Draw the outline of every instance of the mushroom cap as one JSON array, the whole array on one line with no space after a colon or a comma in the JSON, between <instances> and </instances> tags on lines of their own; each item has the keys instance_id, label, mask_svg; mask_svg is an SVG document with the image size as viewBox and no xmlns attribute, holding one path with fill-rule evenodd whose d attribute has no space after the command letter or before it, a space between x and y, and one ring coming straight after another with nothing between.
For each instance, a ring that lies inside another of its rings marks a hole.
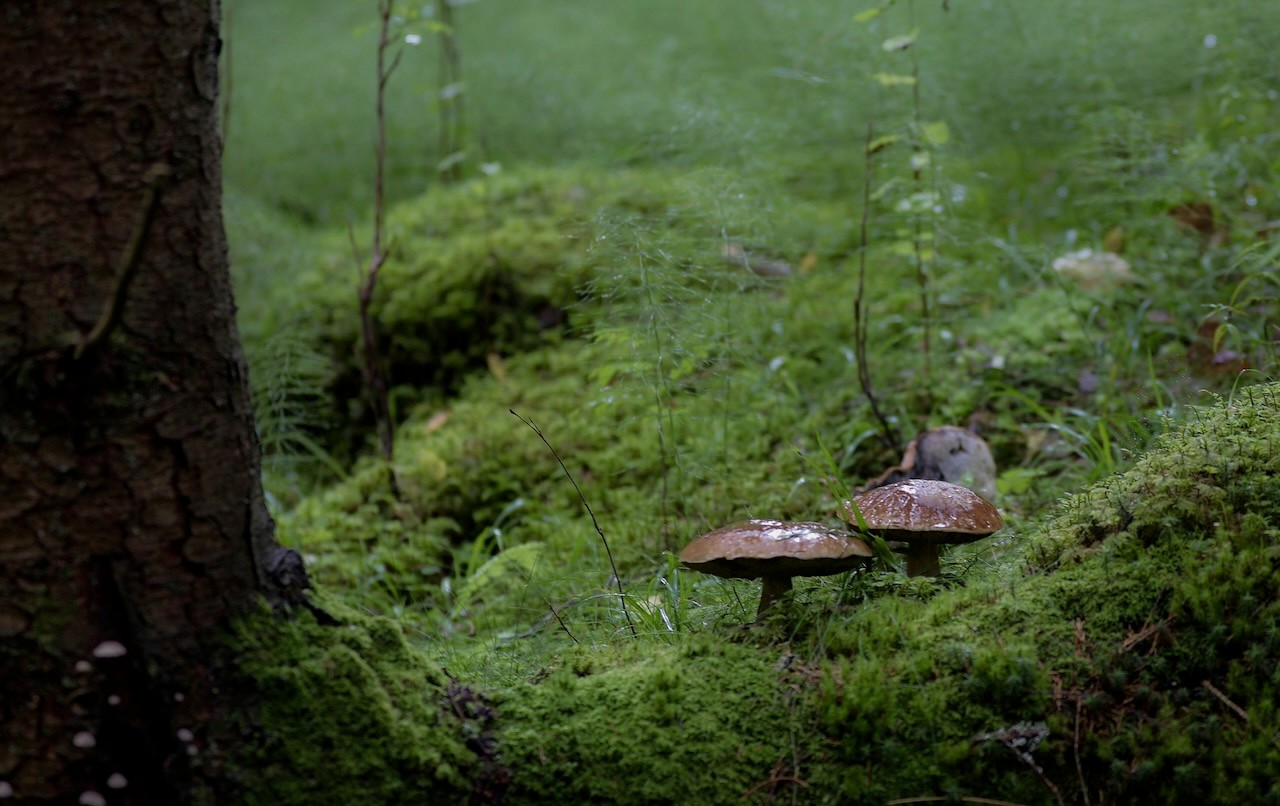
<instances>
[{"instance_id":1,"label":"mushroom cap","mask_svg":"<svg viewBox=\"0 0 1280 806\"><path fill-rule=\"evenodd\" d=\"M864 541L815 522L785 522L773 520L748 520L719 528L693 540L679 554L680 561L694 570L728 578L757 578L769 576L816 576L836 574L859 566L873 556L873 552Z\"/></svg>"},{"instance_id":2,"label":"mushroom cap","mask_svg":"<svg viewBox=\"0 0 1280 806\"><path fill-rule=\"evenodd\" d=\"M860 493L853 499L871 531L887 539L906 542L965 543L985 537L1004 527L1003 519L993 505L976 493L962 486L942 481L918 479L910 479ZM841 508L841 517L856 525L856 519L846 502Z\"/></svg>"}]
</instances>

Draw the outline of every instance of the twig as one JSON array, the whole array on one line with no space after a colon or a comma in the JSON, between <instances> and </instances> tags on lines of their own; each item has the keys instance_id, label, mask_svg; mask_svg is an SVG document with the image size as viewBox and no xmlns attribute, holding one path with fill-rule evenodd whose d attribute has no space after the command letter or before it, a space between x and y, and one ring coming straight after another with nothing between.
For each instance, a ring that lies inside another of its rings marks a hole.
<instances>
[{"instance_id":1,"label":"twig","mask_svg":"<svg viewBox=\"0 0 1280 806\"><path fill-rule=\"evenodd\" d=\"M559 612L548 601L547 603L550 613L565 633L575 644L579 643L578 639L574 636L562 619Z\"/></svg>"},{"instance_id":2,"label":"twig","mask_svg":"<svg viewBox=\"0 0 1280 806\"><path fill-rule=\"evenodd\" d=\"M110 295L101 315L92 329L80 339L73 353L73 359L78 361L104 341L119 322L129 287L137 269L142 251L155 217L161 193L161 180L171 175L171 169L165 163L157 163L148 169L144 177L144 190L142 202L142 213L126 245L117 268Z\"/></svg>"},{"instance_id":3,"label":"twig","mask_svg":"<svg viewBox=\"0 0 1280 806\"><path fill-rule=\"evenodd\" d=\"M1048 777L1041 766L1036 763L1030 753L1019 749L1009 738L1001 738L1002 743L1024 763L1032 769L1054 796L1059 806L1065 806L1060 790Z\"/></svg>"},{"instance_id":4,"label":"twig","mask_svg":"<svg viewBox=\"0 0 1280 806\"><path fill-rule=\"evenodd\" d=\"M1218 699L1245 722L1249 721L1248 713L1241 707L1228 698L1225 694L1213 685L1208 679L1202 681L1201 686Z\"/></svg>"},{"instance_id":5,"label":"twig","mask_svg":"<svg viewBox=\"0 0 1280 806\"><path fill-rule=\"evenodd\" d=\"M866 267L866 259L869 242L870 199L872 175L872 154L873 122L868 120L866 134L863 206L861 220L858 285L854 306L855 342L855 355L858 365L858 375L859 383L874 415L881 427L881 439L894 452L900 449L898 435L880 409L872 388L867 359L867 319L864 315L864 302Z\"/></svg>"},{"instance_id":6,"label":"twig","mask_svg":"<svg viewBox=\"0 0 1280 806\"><path fill-rule=\"evenodd\" d=\"M1080 753L1080 713L1082 705L1078 700L1075 704L1074 747L1075 764L1085 806L1091 806L1087 783L1084 776Z\"/></svg>"},{"instance_id":7,"label":"twig","mask_svg":"<svg viewBox=\"0 0 1280 806\"><path fill-rule=\"evenodd\" d=\"M783 758L778 758L769 776L751 787L742 793L741 797L745 799L760 792L768 785L770 796L775 795L779 783L790 783L805 789L809 789L809 784L797 775L790 775L782 774L785 769ZM798 771L798 761L793 758L793 763Z\"/></svg>"},{"instance_id":8,"label":"twig","mask_svg":"<svg viewBox=\"0 0 1280 806\"><path fill-rule=\"evenodd\" d=\"M508 409L510 413L531 429L539 437L552 453L575 489L588 513L605 549L618 590L622 609L628 626L633 636L638 637L636 629L629 614L622 582L604 532L579 486L558 453L535 423L517 413L512 409Z\"/></svg>"},{"instance_id":9,"label":"twig","mask_svg":"<svg viewBox=\"0 0 1280 806\"><path fill-rule=\"evenodd\" d=\"M1064 801L1060 790L1047 775L1042 767L1038 765L1031 754L1040 741L1047 737L1049 732L1045 723L1019 723L1002 729L982 734L973 741L997 741L1003 745L1021 761L1035 772L1045 786L1053 795L1059 806L1064 806Z\"/></svg>"},{"instance_id":10,"label":"twig","mask_svg":"<svg viewBox=\"0 0 1280 806\"><path fill-rule=\"evenodd\" d=\"M532 627L526 631L513 636L511 640L530 637L549 623L552 618L557 621L564 632L575 644L579 642L561 618L559 611L566 609L579 603L579 599L572 599L557 610L543 590L536 583L530 574L520 567L518 563L510 563L525 579L527 585L533 588L546 605L550 612Z\"/></svg>"},{"instance_id":11,"label":"twig","mask_svg":"<svg viewBox=\"0 0 1280 806\"><path fill-rule=\"evenodd\" d=\"M1128 652L1135 648L1138 644L1147 639L1156 636L1156 640L1151 644L1153 652L1159 640L1159 633L1168 626L1168 620L1162 620L1145 626L1140 630L1129 635L1122 641L1121 648L1121 652Z\"/></svg>"},{"instance_id":12,"label":"twig","mask_svg":"<svg viewBox=\"0 0 1280 806\"><path fill-rule=\"evenodd\" d=\"M558 609L551 604L549 600L545 601L550 612L544 616L531 627L521 632L510 636L506 641L512 641L531 637L537 633L554 619L565 633L577 644L580 643L567 627L561 618L560 612L578 604L583 600L571 599Z\"/></svg>"},{"instance_id":13,"label":"twig","mask_svg":"<svg viewBox=\"0 0 1280 806\"><path fill-rule=\"evenodd\" d=\"M379 272L385 261L382 245L382 232L385 204L385 169L386 147L385 94L387 82L399 63L401 51L395 53L390 66L386 66L386 53L390 44L389 31L393 7L390 0L379 0L380 30L377 53L377 76L375 110L377 132L375 166L373 243L367 273L358 290L358 296L364 363L364 377L368 389L382 456L387 465L390 486L393 497L398 500L400 495L393 462L394 446L394 426L390 412L388 382L382 373L370 309Z\"/></svg>"}]
</instances>

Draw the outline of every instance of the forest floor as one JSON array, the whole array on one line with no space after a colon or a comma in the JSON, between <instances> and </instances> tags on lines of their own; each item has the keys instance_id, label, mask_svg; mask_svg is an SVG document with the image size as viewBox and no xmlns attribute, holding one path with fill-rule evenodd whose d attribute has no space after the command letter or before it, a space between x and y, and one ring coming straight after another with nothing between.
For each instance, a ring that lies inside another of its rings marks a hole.
<instances>
[{"instance_id":1,"label":"forest floor","mask_svg":"<svg viewBox=\"0 0 1280 806\"><path fill-rule=\"evenodd\" d=\"M391 802L451 790L481 802L725 802L745 799L875 803L987 797L1002 802L1264 802L1280 798L1280 636L1275 629L1280 510L1277 387L1280 160L1276 14L1264 3L1106 8L1082 1L1032 13L997 4L890 3L879 13L730 2L522 5L488 0L456 9L469 124L460 158L435 151L437 24L408 18L394 40L417 36L389 85L387 258L372 303L397 431L393 462L379 458L362 375L356 294L372 242L373 12L356 4L231 3L225 211L270 495L282 543L304 553L321 604L344 626L242 631L244 653L269 694L255 799ZM770 616L751 627L760 583L699 575L678 563L680 547L710 529L749 517L838 523L839 500L901 460L908 439L938 425L969 428L989 445L997 466L992 497L1007 525L993 537L944 553L941 577L910 577L890 564L803 581ZM458 182L438 179L440 161L462 166Z\"/></svg>"}]
</instances>

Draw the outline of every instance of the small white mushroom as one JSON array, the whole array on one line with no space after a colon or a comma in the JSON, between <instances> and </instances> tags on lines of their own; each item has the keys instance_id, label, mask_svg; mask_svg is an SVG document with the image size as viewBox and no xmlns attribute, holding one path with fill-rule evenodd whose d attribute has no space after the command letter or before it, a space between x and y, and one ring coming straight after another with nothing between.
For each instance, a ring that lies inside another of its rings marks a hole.
<instances>
[{"instance_id":1,"label":"small white mushroom","mask_svg":"<svg viewBox=\"0 0 1280 806\"><path fill-rule=\"evenodd\" d=\"M102 642L95 647L92 654L96 658L103 659L123 657L127 654L127 648L122 644L116 641L110 640Z\"/></svg>"}]
</instances>

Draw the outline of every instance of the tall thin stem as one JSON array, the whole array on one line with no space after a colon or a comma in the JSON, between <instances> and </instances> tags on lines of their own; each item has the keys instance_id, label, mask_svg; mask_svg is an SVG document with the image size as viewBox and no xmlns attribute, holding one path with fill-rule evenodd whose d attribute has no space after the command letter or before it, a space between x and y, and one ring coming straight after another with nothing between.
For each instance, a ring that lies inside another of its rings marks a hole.
<instances>
[{"instance_id":1,"label":"tall thin stem","mask_svg":"<svg viewBox=\"0 0 1280 806\"><path fill-rule=\"evenodd\" d=\"M604 547L619 594L619 599L625 619L633 637L639 636L627 609L625 594L620 576L604 532L579 486L558 453L535 423L512 410L508 409L510 413L531 429L543 442L551 452L570 481L588 513Z\"/></svg>"},{"instance_id":2,"label":"tall thin stem","mask_svg":"<svg viewBox=\"0 0 1280 806\"><path fill-rule=\"evenodd\" d=\"M374 326L370 310L379 273L385 261L382 242L385 196L386 131L385 92L389 80L399 63L401 52L396 51L388 66L387 54L391 44L390 33L392 6L390 0L379 0L380 31L377 52L377 77L375 101L376 135L374 200L374 223L372 250L366 274L359 288L358 295L364 364L364 376L375 421L381 454L388 467L389 481L393 496L399 499L399 490L393 464L394 442L394 425L391 417L389 399L389 385L381 367Z\"/></svg>"},{"instance_id":3,"label":"tall thin stem","mask_svg":"<svg viewBox=\"0 0 1280 806\"><path fill-rule=\"evenodd\" d=\"M923 255L923 217L918 206L922 197L922 175L924 147L921 136L920 69L917 49L914 45L909 49L912 68L912 122L911 129L912 171L915 202L910 208L914 211L913 250L919 292L923 329L922 341L924 380L923 389L931 397L931 334L932 326L929 293L929 278ZM908 0L909 27L913 30L915 25L914 0Z\"/></svg>"},{"instance_id":4,"label":"tall thin stem","mask_svg":"<svg viewBox=\"0 0 1280 806\"><path fill-rule=\"evenodd\" d=\"M437 79L437 104L439 123L438 139L439 163L440 178L447 183L456 181L462 177L463 141L465 126L464 108L465 95L461 74L461 59L452 0L436 0L436 13L440 27L438 36L439 46L439 59Z\"/></svg>"},{"instance_id":5,"label":"tall thin stem","mask_svg":"<svg viewBox=\"0 0 1280 806\"><path fill-rule=\"evenodd\" d=\"M859 384L881 429L881 439L890 450L898 451L900 441L896 431L880 409L872 388L867 357L867 319L864 302L867 252L869 244L869 227L871 199L873 140L873 122L868 120L864 150L865 158L863 205L861 217L858 283L854 306L855 342L855 357L857 362Z\"/></svg>"}]
</instances>

